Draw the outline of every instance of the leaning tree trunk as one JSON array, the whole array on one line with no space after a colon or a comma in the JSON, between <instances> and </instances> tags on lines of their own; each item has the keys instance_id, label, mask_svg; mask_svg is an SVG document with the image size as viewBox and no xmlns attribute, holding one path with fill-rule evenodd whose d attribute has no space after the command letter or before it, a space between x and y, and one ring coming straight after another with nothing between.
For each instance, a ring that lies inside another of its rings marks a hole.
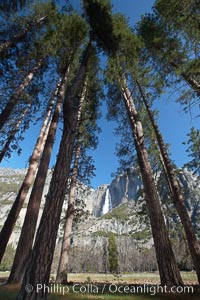
<instances>
[{"instance_id":1,"label":"leaning tree trunk","mask_svg":"<svg viewBox=\"0 0 200 300\"><path fill-rule=\"evenodd\" d=\"M28 204L26 214L23 225L15 255L15 256L11 271L8 281L8 283L21 283L27 266L28 257L31 253L38 217L40 206L46 178L48 171L49 164L57 130L59 118L61 111L62 106L69 73L69 65L66 70L55 94L59 93L58 94L58 98L54 113L52 119L50 127L42 156L38 170L31 193Z\"/></svg>"},{"instance_id":2,"label":"leaning tree trunk","mask_svg":"<svg viewBox=\"0 0 200 300\"><path fill-rule=\"evenodd\" d=\"M24 39L29 31L30 31L32 26L34 25L38 25L43 22L44 19L46 19L46 15L45 17L43 17L36 21L32 22L32 24L28 25L27 28L26 28L20 33L14 36L9 40L0 44L0 54L9 48L13 47L14 45Z\"/></svg>"},{"instance_id":3,"label":"leaning tree trunk","mask_svg":"<svg viewBox=\"0 0 200 300\"><path fill-rule=\"evenodd\" d=\"M87 47L78 73L70 89L67 93L65 98L63 107L64 119L64 126L55 168L53 173L45 205L37 233L33 250L30 259L29 266L26 271L23 281L21 289L17 298L19 300L36 300L47 299L47 291L45 290L36 291L37 284L48 285L49 281L51 266L55 247L58 228L67 186L73 149L77 125L78 111L79 102L78 93L80 88L85 80L89 58L93 49L91 42L90 42ZM29 283L34 287L33 293L28 293L24 287Z\"/></svg>"},{"instance_id":4,"label":"leaning tree trunk","mask_svg":"<svg viewBox=\"0 0 200 300\"><path fill-rule=\"evenodd\" d=\"M196 237L194 228L192 224L187 210L185 204L183 196L180 185L177 179L170 160L162 135L160 132L152 113L150 107L142 89L138 81L136 81L137 84L144 103L152 125L155 132L158 144L164 165L165 169L167 173L167 178L170 185L170 190L171 190L175 206L182 223L186 236L187 241L190 251L195 269L196 270L199 283L200 283L200 246L199 242Z\"/></svg>"},{"instance_id":5,"label":"leaning tree trunk","mask_svg":"<svg viewBox=\"0 0 200 300\"><path fill-rule=\"evenodd\" d=\"M75 157L75 161L72 173L69 195L67 212L66 213L66 221L64 227L64 232L59 263L56 280L57 285L58 284L66 284L68 283L67 276L68 271L67 270L69 258L70 242L70 238L72 231L72 226L74 214L75 196L76 183L77 179L78 167L78 162L80 154L80 144L78 144Z\"/></svg>"},{"instance_id":6,"label":"leaning tree trunk","mask_svg":"<svg viewBox=\"0 0 200 300\"><path fill-rule=\"evenodd\" d=\"M199 97L200 95L200 83L193 78L192 75L186 73L186 72L183 72L179 73L180 75L185 81L194 91ZM176 71L179 67L179 66L175 61L171 61L170 64Z\"/></svg>"},{"instance_id":7,"label":"leaning tree trunk","mask_svg":"<svg viewBox=\"0 0 200 300\"><path fill-rule=\"evenodd\" d=\"M191 75L187 75L189 74L183 72L182 74L181 72L181 75L188 84L194 91L198 96L199 98L200 94L200 86L199 82L197 82Z\"/></svg>"},{"instance_id":8,"label":"leaning tree trunk","mask_svg":"<svg viewBox=\"0 0 200 300\"><path fill-rule=\"evenodd\" d=\"M12 143L13 140L17 132L18 132L22 122L27 114L31 106L31 104L29 104L24 110L20 118L16 124L14 128L9 135L7 139L5 144L0 152L0 162L1 162L8 151L11 143Z\"/></svg>"},{"instance_id":9,"label":"leaning tree trunk","mask_svg":"<svg viewBox=\"0 0 200 300\"><path fill-rule=\"evenodd\" d=\"M75 192L77 180L78 172L78 167L81 148L80 142L78 137L77 145L75 153L74 165L73 167L70 185L69 195L68 202L68 206L66 214L66 221L64 227L64 232L61 250L61 253L59 263L56 280L56 283L63 284L67 284L67 269L69 256L70 242L70 237L72 230L72 224L74 215L75 197ZM86 83L85 84L81 98L80 103L78 114L77 127L77 132L80 124L81 112L85 98L86 88L87 90Z\"/></svg>"},{"instance_id":10,"label":"leaning tree trunk","mask_svg":"<svg viewBox=\"0 0 200 300\"><path fill-rule=\"evenodd\" d=\"M120 85L131 126L135 143L138 160L143 182L144 190L145 194L145 198L147 205L154 242L157 260L161 283L162 286L178 286L183 284L181 277L174 255L169 238L161 208L159 197L157 191L156 185L154 180L153 173L149 161L147 151L145 147L143 128L141 123L132 98L126 82L125 76L123 76L123 80Z\"/></svg>"},{"instance_id":11,"label":"leaning tree trunk","mask_svg":"<svg viewBox=\"0 0 200 300\"><path fill-rule=\"evenodd\" d=\"M13 204L5 222L2 228L0 235L0 246L1 244L0 253L0 262L1 262L7 246L10 237L18 217L24 202L32 183L35 173L37 169L41 154L44 148L45 140L47 136L47 129L49 120L53 107L53 103L50 103L45 119L42 126L33 152L31 158L30 156L29 166L26 174L22 184L15 200Z\"/></svg>"},{"instance_id":12,"label":"leaning tree trunk","mask_svg":"<svg viewBox=\"0 0 200 300\"><path fill-rule=\"evenodd\" d=\"M6 123L19 99L26 87L28 86L32 79L34 75L41 66L43 61L43 59L40 59L35 65L28 73L25 77L23 81L20 85L12 95L8 101L5 107L1 113L0 116L0 130L1 130L5 123Z\"/></svg>"}]
</instances>

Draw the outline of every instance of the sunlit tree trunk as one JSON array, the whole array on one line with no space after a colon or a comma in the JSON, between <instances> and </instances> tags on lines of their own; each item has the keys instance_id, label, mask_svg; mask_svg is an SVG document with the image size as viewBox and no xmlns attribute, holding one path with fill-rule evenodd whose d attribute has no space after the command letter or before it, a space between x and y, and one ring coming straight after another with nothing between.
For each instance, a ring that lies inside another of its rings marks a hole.
<instances>
[{"instance_id":1,"label":"sunlit tree trunk","mask_svg":"<svg viewBox=\"0 0 200 300\"><path fill-rule=\"evenodd\" d=\"M200 83L197 81L191 76L185 73L182 73L181 75L185 80L188 84L194 91L199 97L200 95Z\"/></svg>"},{"instance_id":2,"label":"sunlit tree trunk","mask_svg":"<svg viewBox=\"0 0 200 300\"><path fill-rule=\"evenodd\" d=\"M78 97L81 87L85 81L88 63L91 53L94 50L90 41L87 47L80 67L71 87L66 94L63 107L64 120L63 131L56 163L52 177L45 205L37 233L33 250L30 259L29 266L26 271L23 281L21 289L17 298L19 300L39 300L47 298L47 291L41 290L37 293L35 289L38 283L48 285L49 281L51 266L55 247L58 228L67 186L73 149L77 126L78 112L80 97ZM25 287L28 283L34 286L34 290L32 293L28 293L25 289Z\"/></svg>"},{"instance_id":3,"label":"sunlit tree trunk","mask_svg":"<svg viewBox=\"0 0 200 300\"><path fill-rule=\"evenodd\" d=\"M53 107L53 103L50 103L45 119L43 123L34 149L29 161L29 166L26 174L19 191L5 222L2 228L0 235L0 262L2 259L4 254L10 237L18 217L25 200L34 178L34 176L38 166L41 154L44 148L45 142L46 137L47 139L47 129L49 120Z\"/></svg>"},{"instance_id":4,"label":"sunlit tree trunk","mask_svg":"<svg viewBox=\"0 0 200 300\"><path fill-rule=\"evenodd\" d=\"M1 162L9 149L10 145L12 142L17 132L18 132L22 122L27 114L31 106L31 104L28 104L28 105L24 110L20 118L16 124L14 128L9 135L4 146L3 145L3 149L0 152L0 162Z\"/></svg>"},{"instance_id":5,"label":"sunlit tree trunk","mask_svg":"<svg viewBox=\"0 0 200 300\"><path fill-rule=\"evenodd\" d=\"M58 85L57 90L55 94L58 98L54 113L51 122L50 127L42 156L40 162L40 163L28 203L27 210L22 229L14 260L9 278L7 283L19 283L22 281L27 264L28 258L31 253L38 217L41 201L46 179L48 171L49 164L57 130L59 118L61 111L62 106L69 73L69 65L62 77L61 83Z\"/></svg>"},{"instance_id":6,"label":"sunlit tree trunk","mask_svg":"<svg viewBox=\"0 0 200 300\"><path fill-rule=\"evenodd\" d=\"M74 214L75 196L76 183L77 179L78 165L78 161L80 153L80 144L78 144L76 152L76 155L75 162L71 179L68 203L68 206L66 216L66 221L64 227L64 232L61 250L61 254L60 256L59 263L56 280L56 283L63 284L67 284L67 274L68 270L67 270L69 258L70 242L70 238L72 231L72 226Z\"/></svg>"},{"instance_id":7,"label":"sunlit tree trunk","mask_svg":"<svg viewBox=\"0 0 200 300\"><path fill-rule=\"evenodd\" d=\"M128 115L135 143L138 160L139 165L142 177L145 195L151 227L155 248L157 260L161 283L162 286L178 286L183 284L170 242L167 230L165 224L164 219L161 208L160 201L157 190L152 170L149 161L147 151L145 147L143 128L141 123L130 92L126 82L125 76L123 76L122 81L120 85Z\"/></svg>"},{"instance_id":8,"label":"sunlit tree trunk","mask_svg":"<svg viewBox=\"0 0 200 300\"><path fill-rule=\"evenodd\" d=\"M20 97L25 89L29 84L33 78L34 75L42 65L43 59L40 59L35 65L28 73L25 77L23 81L20 85L12 95L8 101L5 107L1 113L0 116L0 131L2 128L9 118L12 112Z\"/></svg>"},{"instance_id":9,"label":"sunlit tree trunk","mask_svg":"<svg viewBox=\"0 0 200 300\"><path fill-rule=\"evenodd\" d=\"M159 147L162 158L170 187L172 194L175 206L184 228L188 244L192 258L195 269L196 270L199 283L200 283L200 246L195 234L195 231L192 224L187 210L184 202L184 198L182 193L181 188L174 171L162 136L157 125L152 113L145 95L138 81L137 80L137 84L148 114L152 125L154 129Z\"/></svg>"},{"instance_id":10,"label":"sunlit tree trunk","mask_svg":"<svg viewBox=\"0 0 200 300\"><path fill-rule=\"evenodd\" d=\"M67 269L69 257L70 241L70 236L72 232L72 226L74 214L75 198L75 192L77 180L78 172L78 167L81 148L81 144L80 143L78 139L75 154L74 164L71 178L68 202L68 206L66 214L66 219L64 227L64 232L62 244L60 257L58 269L57 273L56 282L62 284L66 284L67 282ZM78 131L81 115L82 107L84 102L86 90L86 86L85 84L84 88L80 102L77 124L77 129Z\"/></svg>"},{"instance_id":11,"label":"sunlit tree trunk","mask_svg":"<svg viewBox=\"0 0 200 300\"><path fill-rule=\"evenodd\" d=\"M194 91L199 97L200 95L200 83L191 76L193 75L188 74L185 72L181 72L179 73L180 75L185 81ZM176 62L172 61L171 60L170 65L176 70L174 71L178 70L179 66Z\"/></svg>"},{"instance_id":12,"label":"sunlit tree trunk","mask_svg":"<svg viewBox=\"0 0 200 300\"><path fill-rule=\"evenodd\" d=\"M29 31L32 29L30 28L34 25L38 25L43 22L46 18L47 17L43 17L38 20L34 22L32 22L32 26L31 26L30 25L26 27L28 28L26 28L20 33L10 38L11 39L0 44L0 54L9 48L13 47L14 45L24 39Z\"/></svg>"}]
</instances>

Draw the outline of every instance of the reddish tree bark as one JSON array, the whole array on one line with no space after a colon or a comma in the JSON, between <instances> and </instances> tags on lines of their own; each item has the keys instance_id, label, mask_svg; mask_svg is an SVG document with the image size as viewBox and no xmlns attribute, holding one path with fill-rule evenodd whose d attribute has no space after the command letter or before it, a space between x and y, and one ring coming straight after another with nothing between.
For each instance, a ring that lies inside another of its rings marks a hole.
<instances>
[{"instance_id":1,"label":"reddish tree bark","mask_svg":"<svg viewBox=\"0 0 200 300\"><path fill-rule=\"evenodd\" d=\"M47 129L49 120L53 107L53 103L50 103L45 119L43 123L34 149L29 161L29 166L26 174L22 184L15 200L13 204L5 222L0 233L0 246L1 244L0 253L0 262L1 262L7 246L10 237L18 217L25 200L34 178L35 173L37 169L41 154L44 148L46 137L47 139Z\"/></svg>"},{"instance_id":2,"label":"reddish tree bark","mask_svg":"<svg viewBox=\"0 0 200 300\"><path fill-rule=\"evenodd\" d=\"M47 291L41 290L37 293L36 287L38 283L48 285L49 281L51 266L56 242L56 238L63 204L67 186L70 167L77 125L78 109L80 103L80 99L78 96L80 87L82 86L85 80L89 59L92 53L93 49L91 42L90 41L85 51L81 65L71 87L66 94L63 107L64 119L63 131L56 163L52 177L45 205L39 227L37 233L33 250L23 281L22 286L17 299L24 300L39 300L47 298ZM28 293L25 289L25 287L29 282L34 288L33 293Z\"/></svg>"},{"instance_id":3,"label":"reddish tree bark","mask_svg":"<svg viewBox=\"0 0 200 300\"><path fill-rule=\"evenodd\" d=\"M132 130L135 143L138 160L139 165L142 177L145 195L145 198L147 205L154 242L157 260L161 283L162 286L178 286L183 284L181 277L174 255L169 238L167 230L165 224L160 204L160 200L157 191L156 185L154 179L153 173L149 162L148 155L145 145L143 129L136 109L128 87L126 83L126 79L124 75L123 75L119 84L123 95L124 101Z\"/></svg>"},{"instance_id":4,"label":"reddish tree bark","mask_svg":"<svg viewBox=\"0 0 200 300\"><path fill-rule=\"evenodd\" d=\"M40 59L30 71L28 72L23 81L20 85L12 95L8 101L5 107L1 113L0 116L0 131L2 128L9 118L20 97L25 89L29 84L33 78L34 75L42 65L43 59Z\"/></svg>"},{"instance_id":5,"label":"reddish tree bark","mask_svg":"<svg viewBox=\"0 0 200 300\"><path fill-rule=\"evenodd\" d=\"M184 198L182 193L181 188L174 171L166 148L162 135L154 118L148 103L141 86L139 82L136 81L141 95L144 103L152 125L155 132L158 144L162 158L162 162L164 163L164 168L170 188L176 209L183 225L186 236L187 241L192 258L193 262L197 275L200 284L200 246L195 234L195 231L191 222L187 209L185 205Z\"/></svg>"},{"instance_id":6,"label":"reddish tree bark","mask_svg":"<svg viewBox=\"0 0 200 300\"><path fill-rule=\"evenodd\" d=\"M64 227L64 233L63 238L60 258L59 263L56 280L56 283L65 284L67 283L67 269L69 256L70 242L70 237L72 230L72 226L74 214L75 198L75 192L77 180L79 160L81 148L82 147L78 139L75 154L74 164L71 178L68 202L68 206L66 214L66 219ZM86 83L85 84L80 102L79 111L78 110L77 130L77 132L80 124L81 114L81 112L85 98L86 88L87 90Z\"/></svg>"},{"instance_id":7,"label":"reddish tree bark","mask_svg":"<svg viewBox=\"0 0 200 300\"><path fill-rule=\"evenodd\" d=\"M22 281L27 264L28 258L31 252L33 244L34 238L38 217L41 201L45 183L52 151L55 139L59 118L61 111L62 106L69 73L69 67L68 67L62 78L60 85L56 93L58 97L57 103L55 109L50 126L47 139L45 145L38 170L31 193L28 204L27 209L26 215L24 221L18 245L16 251L14 260L9 278L7 283L19 283Z\"/></svg>"}]
</instances>

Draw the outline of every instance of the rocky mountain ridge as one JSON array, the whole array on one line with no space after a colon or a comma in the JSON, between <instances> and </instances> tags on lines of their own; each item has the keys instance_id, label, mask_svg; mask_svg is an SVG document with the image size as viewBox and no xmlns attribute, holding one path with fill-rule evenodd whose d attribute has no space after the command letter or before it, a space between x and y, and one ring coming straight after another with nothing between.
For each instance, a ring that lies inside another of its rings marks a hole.
<instances>
[{"instance_id":1,"label":"rocky mountain ridge","mask_svg":"<svg viewBox=\"0 0 200 300\"><path fill-rule=\"evenodd\" d=\"M86 204L84 210L86 213L73 225L73 233L71 237L70 264L70 269L76 272L81 270L90 271L104 271L108 270L108 244L110 233L115 234L119 259L119 271L133 270L137 264L137 270L150 270L156 268L155 260L155 256L149 222L142 190L142 185L140 177L133 167L121 175L117 177L109 184L104 184L95 189L86 186L79 182L77 189L77 198ZM17 170L0 168L0 226L2 226L10 209L26 170ZM185 191L185 202L197 232L200 232L199 216L200 218L200 205L199 201L200 187L196 177L191 174L188 170L184 169L179 174L180 183ZM179 226L179 219L172 204L168 200L162 188L162 181L157 180L160 187L163 200L163 210L165 214L166 222L169 231L174 238L173 233L178 235L181 229L177 230L177 226ZM28 195L12 235L10 242L14 248L16 247L26 210ZM53 270L56 270L62 239L63 231L61 223L58 234L57 244L53 266ZM45 196L47 194L52 172L53 171L49 170L45 186L40 212L40 217L44 206ZM128 264L129 259L125 256L130 257L137 257L137 263ZM67 196L64 204L61 220L64 217L67 206ZM143 259L145 254L147 264L143 265ZM188 257L185 265L191 264ZM180 248L176 251L180 252Z\"/></svg>"}]
</instances>

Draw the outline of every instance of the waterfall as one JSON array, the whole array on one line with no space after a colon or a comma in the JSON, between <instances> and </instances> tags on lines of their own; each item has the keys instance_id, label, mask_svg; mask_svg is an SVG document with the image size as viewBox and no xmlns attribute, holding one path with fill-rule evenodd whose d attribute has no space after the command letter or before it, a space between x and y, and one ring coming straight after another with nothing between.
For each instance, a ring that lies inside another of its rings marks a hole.
<instances>
[{"instance_id":1,"label":"waterfall","mask_svg":"<svg viewBox=\"0 0 200 300\"><path fill-rule=\"evenodd\" d=\"M112 209L111 205L111 201L110 196L109 188L107 188L105 197L105 201L102 209L102 215L103 215L109 212L110 209Z\"/></svg>"}]
</instances>

